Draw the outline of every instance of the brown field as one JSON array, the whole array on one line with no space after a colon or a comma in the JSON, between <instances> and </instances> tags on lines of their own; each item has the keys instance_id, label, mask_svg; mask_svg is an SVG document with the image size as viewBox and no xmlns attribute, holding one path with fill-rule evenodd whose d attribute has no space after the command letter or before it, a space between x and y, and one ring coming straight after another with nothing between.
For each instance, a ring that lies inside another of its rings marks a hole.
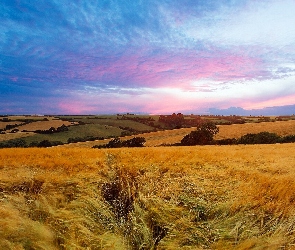
<instances>
[{"instance_id":1,"label":"brown field","mask_svg":"<svg viewBox=\"0 0 295 250\"><path fill-rule=\"evenodd\" d=\"M73 124L72 123L67 121L57 120L52 120L48 121L38 121L34 122L24 125L18 127L19 130L21 131L25 130L30 131L43 130L47 130L51 128L52 127L56 128L61 126L64 124L65 126L69 126Z\"/></svg>"},{"instance_id":2,"label":"brown field","mask_svg":"<svg viewBox=\"0 0 295 250\"><path fill-rule=\"evenodd\" d=\"M295 144L208 146L105 149L59 148L0 149L0 249L156 249L218 249L294 249L295 243Z\"/></svg>"},{"instance_id":3,"label":"brown field","mask_svg":"<svg viewBox=\"0 0 295 250\"><path fill-rule=\"evenodd\" d=\"M32 135L35 133L31 132L18 132L16 133L12 133L0 134L0 142L3 141L10 140L14 139L27 137Z\"/></svg>"},{"instance_id":4,"label":"brown field","mask_svg":"<svg viewBox=\"0 0 295 250\"><path fill-rule=\"evenodd\" d=\"M18 124L18 125L23 123L24 122L16 121L8 122L4 122L0 121L0 129L4 129L6 126L7 125L13 125Z\"/></svg>"},{"instance_id":5,"label":"brown field","mask_svg":"<svg viewBox=\"0 0 295 250\"><path fill-rule=\"evenodd\" d=\"M214 139L237 138L248 133L257 133L265 131L270 132L276 133L281 136L290 135L295 134L295 120L290 120L288 121L267 122L255 123L238 124L230 125L220 125L218 126L220 130ZM146 140L145 146L149 147L158 146L165 144L172 144L179 143L184 136L197 128L182 128L179 129L160 131L140 134L135 136L142 137L140 136L144 137ZM103 140L99 141L84 142L69 144L62 145L61 147L91 147L95 145L101 145L106 143L110 140ZM132 139L134 136L127 136L122 138L122 140Z\"/></svg>"}]
</instances>

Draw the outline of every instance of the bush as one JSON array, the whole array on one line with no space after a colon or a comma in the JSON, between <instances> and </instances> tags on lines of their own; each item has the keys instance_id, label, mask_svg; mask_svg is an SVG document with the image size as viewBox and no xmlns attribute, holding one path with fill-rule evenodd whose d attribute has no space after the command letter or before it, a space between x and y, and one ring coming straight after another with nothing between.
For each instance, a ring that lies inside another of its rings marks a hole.
<instances>
[{"instance_id":1,"label":"bush","mask_svg":"<svg viewBox=\"0 0 295 250\"><path fill-rule=\"evenodd\" d=\"M51 142L47 140L45 140L41 141L38 145L38 147L51 147L52 146Z\"/></svg>"},{"instance_id":2,"label":"bush","mask_svg":"<svg viewBox=\"0 0 295 250\"><path fill-rule=\"evenodd\" d=\"M146 141L144 137L135 137L133 138L125 141L121 141L120 138L115 138L108 142L107 144L103 145L96 145L92 147L95 148L113 148L130 147L143 147Z\"/></svg>"},{"instance_id":3,"label":"bush","mask_svg":"<svg viewBox=\"0 0 295 250\"><path fill-rule=\"evenodd\" d=\"M50 147L60 145L64 144L63 143L59 141L52 141L44 140L42 141L36 146L41 147Z\"/></svg>"},{"instance_id":4,"label":"bush","mask_svg":"<svg viewBox=\"0 0 295 250\"><path fill-rule=\"evenodd\" d=\"M8 141L0 142L0 148L7 148L22 147L27 147L26 141L24 139L18 138L16 139L10 140Z\"/></svg>"},{"instance_id":5,"label":"bush","mask_svg":"<svg viewBox=\"0 0 295 250\"><path fill-rule=\"evenodd\" d=\"M281 143L294 143L295 141L295 135L288 135L281 138Z\"/></svg>"},{"instance_id":6,"label":"bush","mask_svg":"<svg viewBox=\"0 0 295 250\"><path fill-rule=\"evenodd\" d=\"M145 138L143 137L135 137L131 139L126 141L122 142L122 146L127 147L143 147L145 142L146 142Z\"/></svg>"},{"instance_id":7,"label":"bush","mask_svg":"<svg viewBox=\"0 0 295 250\"><path fill-rule=\"evenodd\" d=\"M233 145L238 144L238 140L234 138L227 138L229 139L224 139L218 140L217 139L216 144L221 145Z\"/></svg>"},{"instance_id":8,"label":"bush","mask_svg":"<svg viewBox=\"0 0 295 250\"><path fill-rule=\"evenodd\" d=\"M113 139L106 144L106 147L109 148L118 148L122 147L122 143L120 139L121 138L115 138Z\"/></svg>"},{"instance_id":9,"label":"bush","mask_svg":"<svg viewBox=\"0 0 295 250\"><path fill-rule=\"evenodd\" d=\"M212 144L214 135L215 135L219 132L219 128L214 123L210 122L206 122L204 123L203 123L198 126L196 131L193 131L189 134L184 137L181 141L181 145L186 146L197 145L201 145Z\"/></svg>"},{"instance_id":10,"label":"bush","mask_svg":"<svg viewBox=\"0 0 295 250\"><path fill-rule=\"evenodd\" d=\"M242 144L268 144L277 143L281 142L281 137L276 134L277 133L263 132L259 132L261 133L254 134L250 133L243 136L239 139L239 143Z\"/></svg>"}]
</instances>

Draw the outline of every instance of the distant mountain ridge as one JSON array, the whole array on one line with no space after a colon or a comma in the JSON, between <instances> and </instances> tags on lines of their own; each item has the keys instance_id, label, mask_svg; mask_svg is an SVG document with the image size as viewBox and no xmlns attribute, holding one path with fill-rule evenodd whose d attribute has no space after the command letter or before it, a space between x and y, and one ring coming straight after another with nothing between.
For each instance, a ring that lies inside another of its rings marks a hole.
<instances>
[{"instance_id":1,"label":"distant mountain ridge","mask_svg":"<svg viewBox=\"0 0 295 250\"><path fill-rule=\"evenodd\" d=\"M276 106L270 107L266 107L261 109L257 109L247 110L240 107L231 107L226 109L210 108L208 110L210 114L215 115L244 115L242 116L249 115L256 115L254 116L265 115L269 116L273 115L277 116L282 115L291 115L295 114L295 103L294 105Z\"/></svg>"}]
</instances>

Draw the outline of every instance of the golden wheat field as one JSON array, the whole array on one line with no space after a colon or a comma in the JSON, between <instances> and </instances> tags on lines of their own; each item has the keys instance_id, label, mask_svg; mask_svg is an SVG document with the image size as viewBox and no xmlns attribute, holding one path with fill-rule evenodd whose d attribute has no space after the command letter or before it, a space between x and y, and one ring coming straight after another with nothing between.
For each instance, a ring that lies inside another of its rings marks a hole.
<instances>
[{"instance_id":1,"label":"golden wheat field","mask_svg":"<svg viewBox=\"0 0 295 250\"><path fill-rule=\"evenodd\" d=\"M220 130L216 137L217 139L232 138L238 138L248 133L257 133L266 131L268 132L275 133L281 136L290 135L294 134L295 132L295 120L291 120L287 121L266 122L256 123L234 124L229 126L224 125L220 126Z\"/></svg>"},{"instance_id":2,"label":"golden wheat field","mask_svg":"<svg viewBox=\"0 0 295 250\"><path fill-rule=\"evenodd\" d=\"M0 249L295 249L295 144L275 144L270 145L203 146L187 147L123 148L119 149L51 148L0 149Z\"/></svg>"}]
</instances>

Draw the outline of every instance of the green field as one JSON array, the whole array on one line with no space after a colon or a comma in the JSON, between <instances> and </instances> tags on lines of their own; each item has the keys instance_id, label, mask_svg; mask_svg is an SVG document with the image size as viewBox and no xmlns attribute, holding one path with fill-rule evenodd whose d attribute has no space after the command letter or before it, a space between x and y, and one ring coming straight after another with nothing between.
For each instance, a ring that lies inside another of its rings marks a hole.
<instances>
[{"instance_id":1,"label":"green field","mask_svg":"<svg viewBox=\"0 0 295 250\"><path fill-rule=\"evenodd\" d=\"M35 134L35 135L24 138L28 145L29 144L34 141L39 142L44 140L53 141L60 141L64 143L67 143L68 139L71 138L75 138L80 137L78 138L95 137L102 137L107 138L109 137L120 136L122 131L124 130L119 129L121 128L104 125L96 124L84 124L86 125L71 126L67 128L70 130L66 131L52 134Z\"/></svg>"}]
</instances>

